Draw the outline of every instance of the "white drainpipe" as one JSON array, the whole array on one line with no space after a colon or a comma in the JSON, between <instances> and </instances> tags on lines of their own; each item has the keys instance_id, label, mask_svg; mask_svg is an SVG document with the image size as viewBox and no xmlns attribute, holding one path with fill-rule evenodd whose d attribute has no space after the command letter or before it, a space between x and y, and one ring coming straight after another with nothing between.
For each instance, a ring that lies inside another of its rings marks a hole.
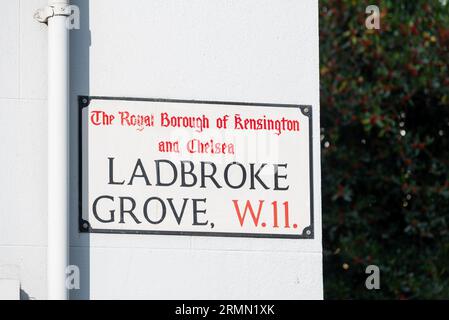
<instances>
[{"instance_id":1,"label":"white drainpipe","mask_svg":"<svg viewBox=\"0 0 449 320\"><path fill-rule=\"evenodd\" d=\"M69 32L66 22L67 18L70 14L69 0L49 0L48 7L38 10L35 17L39 22L48 23L48 237L47 260L47 280L48 300L68 300L68 291L65 283L66 279L66 269L69 259L68 219L69 205Z\"/></svg>"}]
</instances>

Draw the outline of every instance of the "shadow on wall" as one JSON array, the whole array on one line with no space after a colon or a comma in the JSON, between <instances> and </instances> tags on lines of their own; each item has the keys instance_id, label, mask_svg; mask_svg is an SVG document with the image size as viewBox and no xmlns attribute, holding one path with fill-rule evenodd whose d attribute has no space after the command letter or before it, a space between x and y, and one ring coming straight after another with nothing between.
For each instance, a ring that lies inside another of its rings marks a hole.
<instances>
[{"instance_id":1,"label":"shadow on wall","mask_svg":"<svg viewBox=\"0 0 449 320\"><path fill-rule=\"evenodd\" d=\"M70 179L71 177L70 189L70 264L79 267L80 273L80 288L70 290L70 299L90 299L90 235L87 233L80 233L78 220L81 203L81 199L79 195L80 176L79 167L79 129L78 95L90 95L90 80L89 67L90 63L89 54L91 39L89 9L89 0L72 0L71 4L79 7L80 11L80 30L71 30L70 39Z\"/></svg>"},{"instance_id":2,"label":"shadow on wall","mask_svg":"<svg viewBox=\"0 0 449 320\"><path fill-rule=\"evenodd\" d=\"M20 291L20 300L32 300L32 299L26 291L21 288Z\"/></svg>"}]
</instances>

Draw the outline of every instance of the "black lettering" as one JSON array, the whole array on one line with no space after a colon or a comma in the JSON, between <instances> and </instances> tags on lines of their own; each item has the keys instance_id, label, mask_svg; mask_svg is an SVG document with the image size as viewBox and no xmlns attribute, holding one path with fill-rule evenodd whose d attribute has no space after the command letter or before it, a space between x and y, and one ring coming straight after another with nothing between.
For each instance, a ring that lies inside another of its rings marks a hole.
<instances>
[{"instance_id":1,"label":"black lettering","mask_svg":"<svg viewBox=\"0 0 449 320\"><path fill-rule=\"evenodd\" d=\"M287 164L277 164L279 165L274 165L275 174L274 175L274 190L279 190L284 191L289 189L289 188L288 184L286 187L280 187L279 184L279 179L287 179L287 174L283 175L279 175L279 167L283 168L287 168Z\"/></svg>"},{"instance_id":2,"label":"black lettering","mask_svg":"<svg viewBox=\"0 0 449 320\"><path fill-rule=\"evenodd\" d=\"M109 166L109 183L107 184L116 185L122 185L126 182L124 180L121 182L114 182L113 175L113 162L115 158L108 158Z\"/></svg>"},{"instance_id":3,"label":"black lettering","mask_svg":"<svg viewBox=\"0 0 449 320\"><path fill-rule=\"evenodd\" d=\"M181 186L184 187L192 187L196 185L197 181L198 180L196 176L193 172L194 168L194 163L191 161L181 161ZM190 175L193 179L193 181L191 184L187 184L186 181L186 175ZM190 165L190 170L188 171L186 171L185 165L188 164Z\"/></svg>"},{"instance_id":4,"label":"black lettering","mask_svg":"<svg viewBox=\"0 0 449 320\"><path fill-rule=\"evenodd\" d=\"M176 166L170 161L168 160L155 160L156 166L156 172L157 186L170 186L174 184L177 179L177 175L178 175ZM173 171L173 178L171 182L161 182L160 168L160 164L163 163L169 164Z\"/></svg>"},{"instance_id":5,"label":"black lettering","mask_svg":"<svg viewBox=\"0 0 449 320\"><path fill-rule=\"evenodd\" d=\"M129 182L128 185L132 185L133 183L134 178L138 177L140 178L144 178L145 180L146 185L150 186L151 184L149 180L145 170L142 163L141 159L138 159L135 166L133 173ZM137 174L138 169L140 169L141 174Z\"/></svg>"},{"instance_id":6,"label":"black lettering","mask_svg":"<svg viewBox=\"0 0 449 320\"><path fill-rule=\"evenodd\" d=\"M217 168L215 164L211 162L201 162L201 184L200 188L206 188L205 182L206 178L208 178L214 183L217 188L222 188L222 186L220 186L214 177L215 173L217 172ZM206 170L205 169L206 165L210 165L212 168L213 169L211 174L206 174L205 172Z\"/></svg>"},{"instance_id":7,"label":"black lettering","mask_svg":"<svg viewBox=\"0 0 449 320\"><path fill-rule=\"evenodd\" d=\"M98 202L102 199L108 199L112 201L114 201L114 198L111 196L104 195L102 196L97 197L93 203L93 207L92 208L94 217L99 221L103 223L109 223L114 222L115 217L114 216L115 210L110 210L110 217L108 220L104 220L99 217L97 210L97 206Z\"/></svg>"},{"instance_id":8,"label":"black lettering","mask_svg":"<svg viewBox=\"0 0 449 320\"><path fill-rule=\"evenodd\" d=\"M131 216L136 223L139 224L141 223L133 213L134 208L135 210L136 204L136 203L134 199L130 197L120 197L120 219L119 223L125 223L124 218L124 214L127 213ZM130 203L131 201L131 208L126 210L125 209L125 200L128 200Z\"/></svg>"},{"instance_id":9,"label":"black lettering","mask_svg":"<svg viewBox=\"0 0 449 320\"><path fill-rule=\"evenodd\" d=\"M150 223L153 224L159 224L165 219L166 213L166 207L164 203L160 198L156 197L151 197L145 201L143 209L145 219ZM151 201L152 201L155 200L160 203L162 211L161 217L159 220L155 221L153 221L149 218L148 213L148 206Z\"/></svg>"},{"instance_id":10,"label":"black lettering","mask_svg":"<svg viewBox=\"0 0 449 320\"><path fill-rule=\"evenodd\" d=\"M245 184L247 175L245 168L242 164L237 162L234 162L227 165L224 171L224 178L226 183L230 188L234 189L238 189L242 187ZM240 167L242 171L242 180L240 184L235 186L230 183L229 178L229 169L234 165L236 165Z\"/></svg>"},{"instance_id":11,"label":"black lettering","mask_svg":"<svg viewBox=\"0 0 449 320\"><path fill-rule=\"evenodd\" d=\"M206 198L202 199L192 199L193 205L193 225L206 225L208 224L208 220L204 222L198 222L198 214L206 214L206 209L198 209L198 202L201 202L206 203Z\"/></svg>"},{"instance_id":12,"label":"black lettering","mask_svg":"<svg viewBox=\"0 0 449 320\"><path fill-rule=\"evenodd\" d=\"M250 164L251 185L249 188L253 190L256 189L255 186L255 180L256 180L261 184L264 189L270 189L259 177L259 175L261 171L267 164L265 163L263 163L256 172L254 172L255 168L255 164Z\"/></svg>"},{"instance_id":13,"label":"black lettering","mask_svg":"<svg viewBox=\"0 0 449 320\"><path fill-rule=\"evenodd\" d=\"M183 205L181 211L182 212L178 215L173 203L173 198L168 198L167 201L168 201L172 211L178 224L179 225L180 225L186 206L187 203L189 199L188 198L184 198L183 201Z\"/></svg>"}]
</instances>

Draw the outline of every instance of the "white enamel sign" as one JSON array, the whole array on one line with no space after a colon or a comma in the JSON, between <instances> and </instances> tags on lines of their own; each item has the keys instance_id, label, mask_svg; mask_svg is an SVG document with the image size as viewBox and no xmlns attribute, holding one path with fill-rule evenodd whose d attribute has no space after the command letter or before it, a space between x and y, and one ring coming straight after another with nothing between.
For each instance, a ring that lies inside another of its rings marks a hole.
<instances>
[{"instance_id":1,"label":"white enamel sign","mask_svg":"<svg viewBox=\"0 0 449 320\"><path fill-rule=\"evenodd\" d=\"M214 236L260 237L310 239L314 237L313 209L312 152L311 136L312 128L312 106L224 102L92 97L79 97L81 174L80 185L80 231L88 232Z\"/></svg>"}]
</instances>

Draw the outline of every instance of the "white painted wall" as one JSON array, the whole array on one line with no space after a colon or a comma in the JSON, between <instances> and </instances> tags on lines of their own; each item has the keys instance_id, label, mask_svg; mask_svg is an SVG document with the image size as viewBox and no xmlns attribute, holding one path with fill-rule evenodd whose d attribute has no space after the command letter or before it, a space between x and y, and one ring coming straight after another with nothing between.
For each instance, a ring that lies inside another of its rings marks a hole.
<instances>
[{"instance_id":1,"label":"white painted wall","mask_svg":"<svg viewBox=\"0 0 449 320\"><path fill-rule=\"evenodd\" d=\"M180 236L79 234L77 222L78 210L77 95L91 95L308 104L314 105L314 149L319 150L319 110L318 0L73 0L81 9L81 29L71 32L71 114L72 118L71 207L71 262L81 267L81 290L71 292L73 298L153 298L208 298L322 299L321 208L319 194L319 153L315 153L315 240L257 239L193 237ZM45 5L47 0L0 0L0 5L7 13L0 21L0 200L0 278L20 280L24 295L38 299L46 299L46 176L46 120L46 26L32 20L34 10Z\"/></svg>"},{"instance_id":2,"label":"white painted wall","mask_svg":"<svg viewBox=\"0 0 449 320\"><path fill-rule=\"evenodd\" d=\"M27 293L31 298L42 299L46 298L46 210L47 206L46 195L46 168L47 156L46 147L47 143L46 133L47 113L46 106L47 78L46 74L47 59L46 26L36 23L32 18L35 9L46 4L47 0L0 0L0 6L4 13L0 19L0 197L0 279L20 280L25 297Z\"/></svg>"}]
</instances>

